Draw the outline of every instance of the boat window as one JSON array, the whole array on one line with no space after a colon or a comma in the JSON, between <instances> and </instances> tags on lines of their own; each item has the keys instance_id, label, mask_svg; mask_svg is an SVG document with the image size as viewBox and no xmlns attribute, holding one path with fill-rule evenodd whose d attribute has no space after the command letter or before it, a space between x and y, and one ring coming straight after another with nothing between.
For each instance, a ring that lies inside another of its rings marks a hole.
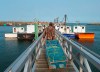
<instances>
[{"instance_id":1,"label":"boat window","mask_svg":"<svg viewBox=\"0 0 100 72\"><path fill-rule=\"evenodd\" d=\"M69 29L69 27L66 28Z\"/></svg>"},{"instance_id":2,"label":"boat window","mask_svg":"<svg viewBox=\"0 0 100 72\"><path fill-rule=\"evenodd\" d=\"M84 29L84 27L81 28Z\"/></svg>"},{"instance_id":3,"label":"boat window","mask_svg":"<svg viewBox=\"0 0 100 72\"><path fill-rule=\"evenodd\" d=\"M14 28L14 32L16 32L16 28Z\"/></svg>"},{"instance_id":4,"label":"boat window","mask_svg":"<svg viewBox=\"0 0 100 72\"><path fill-rule=\"evenodd\" d=\"M77 29L77 27L74 28Z\"/></svg>"},{"instance_id":5,"label":"boat window","mask_svg":"<svg viewBox=\"0 0 100 72\"><path fill-rule=\"evenodd\" d=\"M23 30L23 28L20 29Z\"/></svg>"},{"instance_id":6,"label":"boat window","mask_svg":"<svg viewBox=\"0 0 100 72\"><path fill-rule=\"evenodd\" d=\"M61 28L63 28L62 26Z\"/></svg>"}]
</instances>

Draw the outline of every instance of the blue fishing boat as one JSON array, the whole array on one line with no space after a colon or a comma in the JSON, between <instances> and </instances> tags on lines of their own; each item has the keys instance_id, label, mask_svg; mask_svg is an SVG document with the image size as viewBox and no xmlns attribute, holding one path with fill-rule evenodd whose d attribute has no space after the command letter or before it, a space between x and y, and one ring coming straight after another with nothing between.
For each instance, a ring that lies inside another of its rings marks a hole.
<instances>
[{"instance_id":1,"label":"blue fishing boat","mask_svg":"<svg viewBox=\"0 0 100 72\"><path fill-rule=\"evenodd\" d=\"M65 36L69 38L75 38L75 33L72 32L71 26L59 25L60 26L55 26L56 30L58 30Z\"/></svg>"}]
</instances>

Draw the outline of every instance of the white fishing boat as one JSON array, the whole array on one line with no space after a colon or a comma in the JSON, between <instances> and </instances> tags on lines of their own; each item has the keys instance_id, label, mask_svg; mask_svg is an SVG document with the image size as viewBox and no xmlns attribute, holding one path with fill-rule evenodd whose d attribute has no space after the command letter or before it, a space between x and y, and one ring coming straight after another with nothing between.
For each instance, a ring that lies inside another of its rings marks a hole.
<instances>
[{"instance_id":1,"label":"white fishing boat","mask_svg":"<svg viewBox=\"0 0 100 72\"><path fill-rule=\"evenodd\" d=\"M69 38L75 38L75 34L76 33L72 32L72 30L71 26L59 25L60 26L55 26L55 29L60 31L63 35Z\"/></svg>"},{"instance_id":2,"label":"white fishing boat","mask_svg":"<svg viewBox=\"0 0 100 72\"><path fill-rule=\"evenodd\" d=\"M28 25L24 26L15 26L11 29L13 30L12 33L6 33L5 36L7 38L15 38L19 39L23 40L21 39L33 40L35 37L35 32L36 28L35 30L35 25ZM38 30L37 30L39 37L43 31L43 26L42 25L38 25Z\"/></svg>"},{"instance_id":3,"label":"white fishing boat","mask_svg":"<svg viewBox=\"0 0 100 72\"><path fill-rule=\"evenodd\" d=\"M55 26L56 30L58 30L65 36L69 38L74 38L83 39L90 38L94 39L94 35L96 35L92 32L86 32L86 26L84 25L77 25L73 26L73 28L70 26L62 25L56 26L58 25Z\"/></svg>"}]
</instances>

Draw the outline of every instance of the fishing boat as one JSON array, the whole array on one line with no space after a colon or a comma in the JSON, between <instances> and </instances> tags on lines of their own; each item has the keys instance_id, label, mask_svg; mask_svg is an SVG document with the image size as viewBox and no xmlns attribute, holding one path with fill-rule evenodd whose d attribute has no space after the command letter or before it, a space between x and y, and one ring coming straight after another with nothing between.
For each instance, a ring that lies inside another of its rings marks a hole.
<instances>
[{"instance_id":1,"label":"fishing boat","mask_svg":"<svg viewBox=\"0 0 100 72\"><path fill-rule=\"evenodd\" d=\"M65 36L69 38L73 38L82 39L89 39L87 38L92 39L90 38L94 39L95 35L94 33L86 32L86 28L85 25L79 25L73 26L73 30L71 26L61 25L57 26L55 26L56 30L58 30Z\"/></svg>"},{"instance_id":2,"label":"fishing boat","mask_svg":"<svg viewBox=\"0 0 100 72\"><path fill-rule=\"evenodd\" d=\"M13 30L12 33L6 33L5 36L7 38L17 38L19 40L34 40L35 38L35 34L36 28L35 30L35 25L28 25L24 26L15 26L11 29ZM40 36L42 34L43 30L43 26L42 25L38 25L38 30L37 28L38 36Z\"/></svg>"},{"instance_id":3,"label":"fishing boat","mask_svg":"<svg viewBox=\"0 0 100 72\"><path fill-rule=\"evenodd\" d=\"M86 32L86 26L82 25L78 25L73 27L73 31L75 34L76 38L81 39L94 39L95 35L94 33L90 32Z\"/></svg>"},{"instance_id":4,"label":"fishing boat","mask_svg":"<svg viewBox=\"0 0 100 72\"><path fill-rule=\"evenodd\" d=\"M58 30L65 36L69 38L75 38L75 33L72 32L71 26L59 25L60 26L55 26L56 30Z\"/></svg>"}]
</instances>

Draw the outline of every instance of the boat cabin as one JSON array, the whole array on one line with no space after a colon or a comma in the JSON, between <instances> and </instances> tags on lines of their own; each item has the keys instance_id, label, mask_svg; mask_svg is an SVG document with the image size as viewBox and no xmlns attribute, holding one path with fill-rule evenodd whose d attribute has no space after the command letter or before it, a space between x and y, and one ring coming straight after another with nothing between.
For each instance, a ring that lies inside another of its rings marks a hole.
<instances>
[{"instance_id":1,"label":"boat cabin","mask_svg":"<svg viewBox=\"0 0 100 72\"><path fill-rule=\"evenodd\" d=\"M85 33L86 32L85 27L86 26L80 25L76 26L73 26L73 32L76 33Z\"/></svg>"},{"instance_id":2,"label":"boat cabin","mask_svg":"<svg viewBox=\"0 0 100 72\"><path fill-rule=\"evenodd\" d=\"M63 25L55 28L60 31L62 34L65 33L71 33L72 32L71 27L72 26L65 26Z\"/></svg>"},{"instance_id":3,"label":"boat cabin","mask_svg":"<svg viewBox=\"0 0 100 72\"><path fill-rule=\"evenodd\" d=\"M13 27L13 33L21 33L25 32L25 31L24 27Z\"/></svg>"},{"instance_id":4,"label":"boat cabin","mask_svg":"<svg viewBox=\"0 0 100 72\"><path fill-rule=\"evenodd\" d=\"M34 33L35 31L35 25L27 25L26 32L29 33Z\"/></svg>"}]
</instances>

